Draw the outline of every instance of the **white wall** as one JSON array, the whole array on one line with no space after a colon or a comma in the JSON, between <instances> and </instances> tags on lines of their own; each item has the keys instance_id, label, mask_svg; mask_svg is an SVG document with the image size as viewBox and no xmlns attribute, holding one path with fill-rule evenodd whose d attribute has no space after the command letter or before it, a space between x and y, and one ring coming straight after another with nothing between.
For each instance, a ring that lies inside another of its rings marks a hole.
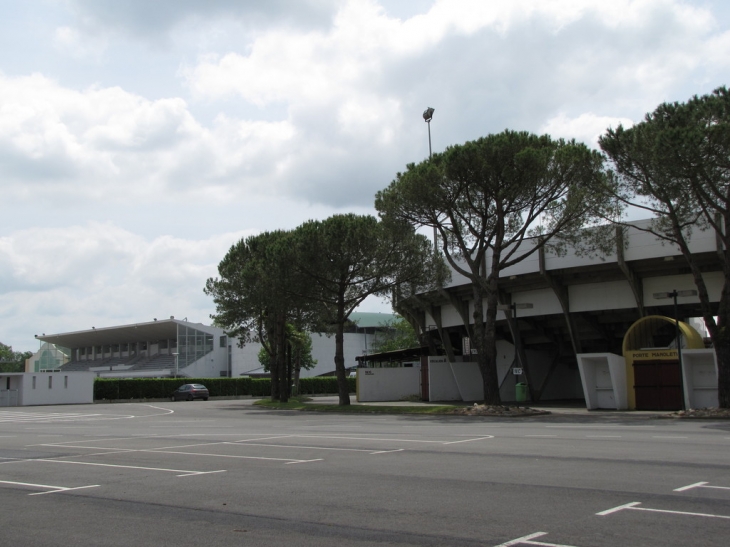
<instances>
[{"instance_id":1,"label":"white wall","mask_svg":"<svg viewBox=\"0 0 730 547\"><path fill-rule=\"evenodd\" d=\"M77 404L93 403L93 389L95 373L87 372L59 372L51 373L40 372L36 373L23 373L22 378L22 385L19 396L19 406L40 405ZM33 386L35 377L35 389Z\"/></svg>"},{"instance_id":2,"label":"white wall","mask_svg":"<svg viewBox=\"0 0 730 547\"><path fill-rule=\"evenodd\" d=\"M239 377L243 374L260 367L261 366L258 360L258 355L261 345L257 343L248 343L242 347L238 347L238 340L235 338L229 338L229 344L231 345L232 377Z\"/></svg>"},{"instance_id":3,"label":"white wall","mask_svg":"<svg viewBox=\"0 0 730 547\"><path fill-rule=\"evenodd\" d=\"M448 363L444 357L429 357L429 401L474 401L483 400L484 396L482 379L477 363Z\"/></svg>"},{"instance_id":4,"label":"white wall","mask_svg":"<svg viewBox=\"0 0 730 547\"><path fill-rule=\"evenodd\" d=\"M685 403L688 408L698 408L717 407L719 403L718 394L718 369L716 355L714 349L698 349L692 350L686 349L682 351L683 363L683 374Z\"/></svg>"},{"instance_id":5,"label":"white wall","mask_svg":"<svg viewBox=\"0 0 730 547\"><path fill-rule=\"evenodd\" d=\"M318 362L312 370L301 370L300 378L312 377L333 372L335 368L334 360L335 350L335 335L329 336L316 334L311 334L312 344L312 356ZM246 344L243 348L238 348L236 339L231 339L229 343L233 344L232 351L232 366L233 376L237 377L252 370L259 368L258 353L261 345L257 343ZM362 355L367 351L372 349L372 345L375 341L375 335L360 332L356 333L345 333L343 339L345 368L351 368L357 366L356 356Z\"/></svg>"},{"instance_id":6,"label":"white wall","mask_svg":"<svg viewBox=\"0 0 730 547\"><path fill-rule=\"evenodd\" d=\"M420 367L405 367L401 368L391 368L357 369L357 401L362 402L389 401L397 401L409 396L420 395Z\"/></svg>"},{"instance_id":7,"label":"white wall","mask_svg":"<svg viewBox=\"0 0 730 547\"><path fill-rule=\"evenodd\" d=\"M628 409L628 396L626 382L626 363L624 357L609 353L599 353L595 354L579 354L577 357L587 409Z\"/></svg>"},{"instance_id":8,"label":"white wall","mask_svg":"<svg viewBox=\"0 0 730 547\"><path fill-rule=\"evenodd\" d=\"M227 348L220 348L218 338L214 338L214 346L213 351L202 357L188 366L179 370L179 374L192 378L220 377L222 371L227 374L228 368L227 359ZM172 371L174 374L174 366Z\"/></svg>"}]
</instances>

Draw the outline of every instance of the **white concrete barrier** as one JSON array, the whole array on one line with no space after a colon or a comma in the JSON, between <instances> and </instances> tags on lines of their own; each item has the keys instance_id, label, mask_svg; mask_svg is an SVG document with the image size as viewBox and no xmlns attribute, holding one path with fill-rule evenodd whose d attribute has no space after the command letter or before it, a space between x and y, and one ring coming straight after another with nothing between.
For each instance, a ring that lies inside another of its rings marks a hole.
<instances>
[{"instance_id":1,"label":"white concrete barrier","mask_svg":"<svg viewBox=\"0 0 730 547\"><path fill-rule=\"evenodd\" d=\"M362 402L393 401L398 401L410 396L420 396L420 367L405 367L403 368L357 368L357 401Z\"/></svg>"}]
</instances>

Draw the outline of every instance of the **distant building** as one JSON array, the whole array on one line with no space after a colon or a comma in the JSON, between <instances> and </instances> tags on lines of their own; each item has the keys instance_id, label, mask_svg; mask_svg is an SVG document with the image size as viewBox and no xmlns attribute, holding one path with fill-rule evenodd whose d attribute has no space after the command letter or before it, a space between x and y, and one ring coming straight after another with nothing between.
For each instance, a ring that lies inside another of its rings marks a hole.
<instances>
[{"instance_id":1,"label":"distant building","mask_svg":"<svg viewBox=\"0 0 730 547\"><path fill-rule=\"evenodd\" d=\"M42 343L40 349L26 362L26 372L37 372L54 370L69 371L92 371L99 377L227 377L266 375L257 359L261 344L250 343L239 348L239 340L227 336L222 328L171 318L162 320L99 328L92 327L88 330L37 336ZM390 314L354 312L345 334L345 363L347 368L357 367L356 356L368 354L385 324L396 317ZM310 377L334 373L334 335L312 334L313 356L318 364L311 370L302 372L300 377Z\"/></svg>"}]
</instances>

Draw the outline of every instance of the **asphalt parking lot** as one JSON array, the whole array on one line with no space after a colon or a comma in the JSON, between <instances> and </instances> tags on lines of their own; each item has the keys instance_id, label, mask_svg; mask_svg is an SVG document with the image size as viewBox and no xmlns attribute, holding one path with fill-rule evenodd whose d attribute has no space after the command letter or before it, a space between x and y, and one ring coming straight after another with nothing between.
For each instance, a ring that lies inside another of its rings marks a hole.
<instances>
[{"instance_id":1,"label":"asphalt parking lot","mask_svg":"<svg viewBox=\"0 0 730 547\"><path fill-rule=\"evenodd\" d=\"M671 421L632 414L582 415L557 413L550 416L514 419L447 416L355 415L270 411L253 408L250 401L211 401L90 405L0 409L0 545L47 546L63 544L78 546L165 545L470 546L498 547L535 545L572 547L727 545L730 516L730 421Z\"/></svg>"}]
</instances>

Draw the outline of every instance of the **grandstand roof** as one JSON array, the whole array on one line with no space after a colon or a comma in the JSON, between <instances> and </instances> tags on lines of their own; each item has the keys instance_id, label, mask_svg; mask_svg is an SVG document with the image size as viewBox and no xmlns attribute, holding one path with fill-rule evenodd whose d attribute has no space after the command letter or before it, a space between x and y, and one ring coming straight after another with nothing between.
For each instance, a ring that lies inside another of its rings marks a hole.
<instances>
[{"instance_id":1,"label":"grandstand roof","mask_svg":"<svg viewBox=\"0 0 730 547\"><path fill-rule=\"evenodd\" d=\"M36 335L36 339L63 347L72 348L111 344L117 343L121 341L133 343L154 340L177 339L177 328L179 324L191 326L195 328L204 327L201 325L171 318L162 320L118 326L97 328L93 327L89 330L47 335Z\"/></svg>"}]
</instances>

